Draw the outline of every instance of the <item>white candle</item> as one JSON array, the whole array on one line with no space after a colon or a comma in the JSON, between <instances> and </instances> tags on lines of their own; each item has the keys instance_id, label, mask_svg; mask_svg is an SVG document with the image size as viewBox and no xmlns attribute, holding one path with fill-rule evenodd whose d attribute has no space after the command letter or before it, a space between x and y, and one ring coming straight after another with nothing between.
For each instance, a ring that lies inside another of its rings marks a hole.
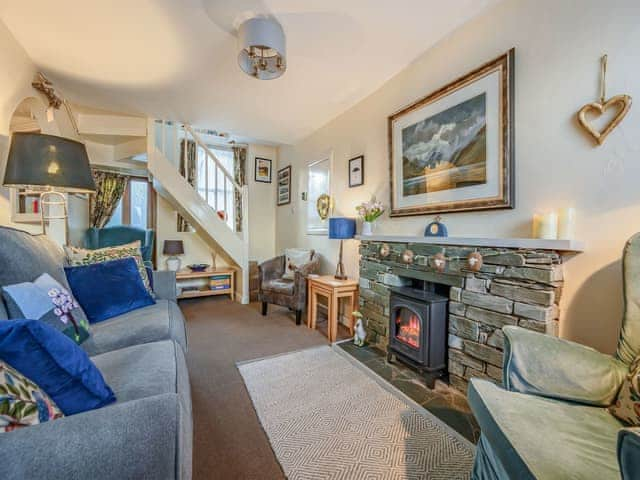
<instances>
[{"instance_id":1,"label":"white candle","mask_svg":"<svg viewBox=\"0 0 640 480\"><path fill-rule=\"evenodd\" d=\"M557 239L558 216L556 211L546 213L541 217L539 225L538 234L538 238L545 239Z\"/></svg>"},{"instance_id":2,"label":"white candle","mask_svg":"<svg viewBox=\"0 0 640 480\"><path fill-rule=\"evenodd\" d=\"M534 213L532 223L532 238L538 238L541 219L542 215L538 213Z\"/></svg>"},{"instance_id":3,"label":"white candle","mask_svg":"<svg viewBox=\"0 0 640 480\"><path fill-rule=\"evenodd\" d=\"M574 239L575 234L576 212L574 208L571 207L560 210L558 218L558 238L563 239Z\"/></svg>"}]
</instances>

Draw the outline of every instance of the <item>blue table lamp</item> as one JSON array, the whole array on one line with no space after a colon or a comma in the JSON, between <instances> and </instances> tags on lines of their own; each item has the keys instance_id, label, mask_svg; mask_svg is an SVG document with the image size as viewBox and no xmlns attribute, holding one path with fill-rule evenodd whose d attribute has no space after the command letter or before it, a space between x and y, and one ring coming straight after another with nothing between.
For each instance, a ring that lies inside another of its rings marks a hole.
<instances>
[{"instance_id":1,"label":"blue table lamp","mask_svg":"<svg viewBox=\"0 0 640 480\"><path fill-rule=\"evenodd\" d=\"M356 221L352 218L339 217L329 218L329 239L340 239L339 260L336 269L335 278L341 280L348 279L344 272L344 266L342 261L343 251L343 240L354 238L356 230Z\"/></svg>"}]
</instances>

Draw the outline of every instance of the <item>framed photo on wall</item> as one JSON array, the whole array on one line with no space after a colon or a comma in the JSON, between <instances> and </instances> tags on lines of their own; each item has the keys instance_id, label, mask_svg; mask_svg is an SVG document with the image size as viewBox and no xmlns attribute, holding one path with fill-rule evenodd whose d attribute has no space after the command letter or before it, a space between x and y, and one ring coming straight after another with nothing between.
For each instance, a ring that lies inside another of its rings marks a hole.
<instances>
[{"instance_id":1,"label":"framed photo on wall","mask_svg":"<svg viewBox=\"0 0 640 480\"><path fill-rule=\"evenodd\" d=\"M364 154L349 160L349 187L355 187L360 186L364 184Z\"/></svg>"},{"instance_id":2,"label":"framed photo on wall","mask_svg":"<svg viewBox=\"0 0 640 480\"><path fill-rule=\"evenodd\" d=\"M285 205L291 203L291 166L288 166L278 170L277 175L278 184L277 187L277 206Z\"/></svg>"},{"instance_id":3,"label":"framed photo on wall","mask_svg":"<svg viewBox=\"0 0 640 480\"><path fill-rule=\"evenodd\" d=\"M259 157L255 157L255 182L270 183L272 182L272 160Z\"/></svg>"},{"instance_id":4,"label":"framed photo on wall","mask_svg":"<svg viewBox=\"0 0 640 480\"><path fill-rule=\"evenodd\" d=\"M391 216L402 216L491 209L515 208L514 177L514 48L506 53L388 117L391 182Z\"/></svg>"}]
</instances>

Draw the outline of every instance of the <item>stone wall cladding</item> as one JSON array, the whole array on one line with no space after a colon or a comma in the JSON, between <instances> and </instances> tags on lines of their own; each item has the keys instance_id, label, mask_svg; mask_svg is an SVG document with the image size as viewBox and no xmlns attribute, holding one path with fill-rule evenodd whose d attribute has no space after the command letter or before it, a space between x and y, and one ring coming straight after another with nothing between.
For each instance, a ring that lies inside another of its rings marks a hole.
<instances>
[{"instance_id":1,"label":"stone wall cladding","mask_svg":"<svg viewBox=\"0 0 640 480\"><path fill-rule=\"evenodd\" d=\"M429 244L387 243L392 251L385 259L378 254L384 242L362 241L360 247L360 310L365 318L369 342L386 351L388 340L390 286L397 282L396 276L449 285L449 305L448 338L449 354L448 367L450 384L465 393L470 377L481 377L501 382L504 338L501 328L505 325L517 325L535 331L557 335L560 311L558 305L561 296L563 282L562 257L558 252L533 250L460 247ZM483 265L478 273L468 269L467 256L476 251L483 255ZM446 269L441 273L431 267L433 255L441 252L447 259ZM414 262L409 265L402 263L401 255L407 249L414 251Z\"/></svg>"}]
</instances>

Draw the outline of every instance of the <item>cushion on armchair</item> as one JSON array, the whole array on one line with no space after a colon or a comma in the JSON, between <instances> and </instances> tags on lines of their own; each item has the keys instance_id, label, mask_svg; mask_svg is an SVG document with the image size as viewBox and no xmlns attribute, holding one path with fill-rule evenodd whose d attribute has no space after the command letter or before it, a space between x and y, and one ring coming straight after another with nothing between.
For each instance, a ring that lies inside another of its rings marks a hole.
<instances>
[{"instance_id":1,"label":"cushion on armchair","mask_svg":"<svg viewBox=\"0 0 640 480\"><path fill-rule=\"evenodd\" d=\"M618 393L615 403L608 409L612 414L629 425L640 426L640 357L637 357L631 365L628 373Z\"/></svg>"},{"instance_id":2,"label":"cushion on armchair","mask_svg":"<svg viewBox=\"0 0 640 480\"><path fill-rule=\"evenodd\" d=\"M285 270L282 278L286 279L293 280L295 276L295 271L299 268L310 262L312 258L312 251L304 249L292 248L290 249L285 249Z\"/></svg>"}]
</instances>

